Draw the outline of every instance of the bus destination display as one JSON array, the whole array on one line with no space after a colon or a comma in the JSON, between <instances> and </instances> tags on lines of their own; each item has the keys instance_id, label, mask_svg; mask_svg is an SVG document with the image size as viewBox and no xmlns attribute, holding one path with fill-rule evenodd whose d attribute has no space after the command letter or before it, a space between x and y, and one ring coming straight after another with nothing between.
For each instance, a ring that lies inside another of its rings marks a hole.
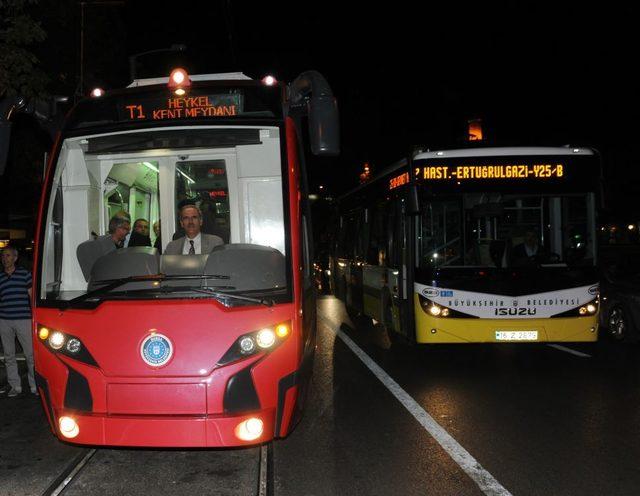
<instances>
[{"instance_id":1,"label":"bus destination display","mask_svg":"<svg viewBox=\"0 0 640 496\"><path fill-rule=\"evenodd\" d=\"M561 163L540 163L538 164L501 164L497 165L487 164L476 165L470 164L447 166L433 165L417 167L415 171L416 178L420 180L452 180L456 181L467 180L481 180L485 179L496 180L539 179L555 179L565 177L565 165Z\"/></svg>"},{"instance_id":2,"label":"bus destination display","mask_svg":"<svg viewBox=\"0 0 640 496\"><path fill-rule=\"evenodd\" d=\"M176 97L149 99L144 101L126 102L120 109L120 116L122 120L171 120L219 117L233 117L239 115L242 111L242 95L234 94L226 95L205 95L185 97Z\"/></svg>"}]
</instances>

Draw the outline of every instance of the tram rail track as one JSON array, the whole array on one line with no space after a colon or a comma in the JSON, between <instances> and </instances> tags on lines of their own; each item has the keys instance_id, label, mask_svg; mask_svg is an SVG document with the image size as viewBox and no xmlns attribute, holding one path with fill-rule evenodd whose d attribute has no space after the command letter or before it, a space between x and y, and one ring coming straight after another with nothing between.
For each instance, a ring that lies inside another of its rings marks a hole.
<instances>
[{"instance_id":1,"label":"tram rail track","mask_svg":"<svg viewBox=\"0 0 640 496\"><path fill-rule=\"evenodd\" d=\"M40 496L58 496L64 493L67 488L70 487L77 475L78 476L98 450L95 448L88 448L79 453L49 485ZM273 452L272 443L260 445L258 463L258 479L255 494L258 496L274 496L274 490ZM170 494L176 494L174 489Z\"/></svg>"}]
</instances>

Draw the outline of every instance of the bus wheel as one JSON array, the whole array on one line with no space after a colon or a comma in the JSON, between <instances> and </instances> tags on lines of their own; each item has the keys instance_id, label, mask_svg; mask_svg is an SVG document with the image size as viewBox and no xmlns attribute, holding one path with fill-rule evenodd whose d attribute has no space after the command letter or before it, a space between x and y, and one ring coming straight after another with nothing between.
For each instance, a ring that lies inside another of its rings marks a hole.
<instances>
[{"instance_id":1,"label":"bus wheel","mask_svg":"<svg viewBox=\"0 0 640 496\"><path fill-rule=\"evenodd\" d=\"M622 306L615 306L610 312L608 320L608 328L611 336L617 341L629 341L631 330L629 327L630 321L629 323L628 313L624 310Z\"/></svg>"}]
</instances>

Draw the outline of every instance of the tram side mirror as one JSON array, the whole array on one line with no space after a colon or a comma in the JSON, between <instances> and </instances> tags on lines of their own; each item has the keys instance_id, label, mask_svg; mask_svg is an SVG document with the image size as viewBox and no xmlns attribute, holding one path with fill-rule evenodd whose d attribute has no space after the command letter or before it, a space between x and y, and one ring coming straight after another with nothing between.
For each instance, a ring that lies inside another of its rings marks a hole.
<instances>
[{"instance_id":1,"label":"tram side mirror","mask_svg":"<svg viewBox=\"0 0 640 496\"><path fill-rule=\"evenodd\" d=\"M1 177L4 173L8 156L9 147L10 143L11 127L11 122L7 121L0 121L0 175Z\"/></svg>"},{"instance_id":2,"label":"tram side mirror","mask_svg":"<svg viewBox=\"0 0 640 496\"><path fill-rule=\"evenodd\" d=\"M333 96L327 96L322 95L313 97L309 100L308 115L309 135L311 150L314 155L321 156L337 156L340 152L340 140L339 117L337 102Z\"/></svg>"}]
</instances>

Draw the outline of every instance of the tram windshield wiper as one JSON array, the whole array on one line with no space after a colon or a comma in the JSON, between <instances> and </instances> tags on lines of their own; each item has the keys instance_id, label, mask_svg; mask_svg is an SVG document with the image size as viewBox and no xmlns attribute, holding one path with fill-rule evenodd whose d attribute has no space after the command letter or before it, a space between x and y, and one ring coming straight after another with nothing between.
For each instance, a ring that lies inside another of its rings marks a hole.
<instances>
[{"instance_id":1,"label":"tram windshield wiper","mask_svg":"<svg viewBox=\"0 0 640 496\"><path fill-rule=\"evenodd\" d=\"M134 282L159 282L175 280L193 280L211 279L228 280L231 276L223 275L176 275L154 274L155 275L131 276L110 280L98 281L101 283L105 283L105 285L65 302L61 302L62 309L66 309L91 299L103 296L126 284Z\"/></svg>"},{"instance_id":2,"label":"tram windshield wiper","mask_svg":"<svg viewBox=\"0 0 640 496\"><path fill-rule=\"evenodd\" d=\"M261 298L247 296L231 292L224 291L218 290L223 288L214 289L205 287L206 288L191 288L191 290L196 292L201 293L207 294L221 299L227 298L250 302L259 304L264 305L270 307L274 305L275 303L273 299Z\"/></svg>"}]
</instances>

